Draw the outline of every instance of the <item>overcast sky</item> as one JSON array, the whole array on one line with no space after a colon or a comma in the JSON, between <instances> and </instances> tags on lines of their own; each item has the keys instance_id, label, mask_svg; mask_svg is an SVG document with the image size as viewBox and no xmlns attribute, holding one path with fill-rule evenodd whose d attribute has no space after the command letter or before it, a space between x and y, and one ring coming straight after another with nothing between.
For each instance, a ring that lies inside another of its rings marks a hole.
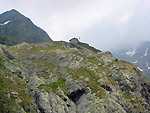
<instances>
[{"instance_id":1,"label":"overcast sky","mask_svg":"<svg viewBox=\"0 0 150 113\"><path fill-rule=\"evenodd\" d=\"M8 10L15 9L27 17L29 17L33 22L35 24L45 30L54 41L63 40L67 41L73 37L80 37L80 41L86 42L95 47L101 50L112 50L116 48L121 48L133 45L143 40L150 40L150 0L0 0L0 14Z\"/></svg>"}]
</instances>

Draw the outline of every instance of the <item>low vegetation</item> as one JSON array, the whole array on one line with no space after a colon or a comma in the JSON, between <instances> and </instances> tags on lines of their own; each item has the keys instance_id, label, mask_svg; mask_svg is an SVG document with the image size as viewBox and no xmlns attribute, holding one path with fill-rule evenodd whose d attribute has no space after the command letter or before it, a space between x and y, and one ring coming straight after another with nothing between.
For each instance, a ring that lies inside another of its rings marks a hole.
<instances>
[{"instance_id":1,"label":"low vegetation","mask_svg":"<svg viewBox=\"0 0 150 113\"><path fill-rule=\"evenodd\" d=\"M54 92L54 93L58 90L58 86L63 92L64 90L65 95L66 93L67 95L68 91L65 85L65 79L59 78L57 81L50 84L42 84L37 88L42 89L43 89L48 92Z\"/></svg>"}]
</instances>

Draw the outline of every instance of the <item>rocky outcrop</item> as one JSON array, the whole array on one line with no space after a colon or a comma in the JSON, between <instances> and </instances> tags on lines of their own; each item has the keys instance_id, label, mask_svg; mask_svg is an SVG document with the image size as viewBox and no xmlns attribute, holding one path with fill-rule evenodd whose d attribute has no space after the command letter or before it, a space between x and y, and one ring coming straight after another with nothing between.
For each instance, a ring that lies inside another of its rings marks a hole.
<instances>
[{"instance_id":1,"label":"rocky outcrop","mask_svg":"<svg viewBox=\"0 0 150 113\"><path fill-rule=\"evenodd\" d=\"M29 112L46 113L149 113L150 109L150 82L143 73L141 73L137 67L130 63L123 61L114 58L110 52L97 52L90 50L81 45L64 42L54 42L50 43L30 44L24 43L14 46L6 47L8 46L1 46L0 53L1 57L0 64L0 96L6 101L11 101L15 103L8 108L9 103L4 104L0 99L0 105L3 110L7 108L6 112L12 112L11 107L17 113ZM8 84L4 84L4 82L7 83L7 81L11 81L11 86Z\"/></svg>"}]
</instances>

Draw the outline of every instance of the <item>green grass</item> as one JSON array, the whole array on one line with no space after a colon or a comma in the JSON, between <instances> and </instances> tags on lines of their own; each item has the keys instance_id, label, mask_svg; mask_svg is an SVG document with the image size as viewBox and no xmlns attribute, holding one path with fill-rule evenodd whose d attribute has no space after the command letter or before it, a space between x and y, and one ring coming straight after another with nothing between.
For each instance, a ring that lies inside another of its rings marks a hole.
<instances>
[{"instance_id":1,"label":"green grass","mask_svg":"<svg viewBox=\"0 0 150 113\"><path fill-rule=\"evenodd\" d=\"M0 75L0 90L2 90L6 88L6 86L2 78L1 77Z\"/></svg>"},{"instance_id":2,"label":"green grass","mask_svg":"<svg viewBox=\"0 0 150 113\"><path fill-rule=\"evenodd\" d=\"M13 46L9 47L9 50L14 52L15 53L19 53L19 56L16 58L20 60L26 57L35 55L36 57L36 55L39 56L41 55L42 57L42 54L47 54L51 57L56 57L52 55L54 54L49 54L53 52L55 52L57 49L63 51L67 50L65 48L55 44L56 43L50 42L52 43L45 43L35 44L37 45L30 44L30 45L29 49L27 46L27 48L23 46L19 48ZM44 52L46 53L42 53L42 51ZM27 45L28 47L28 44Z\"/></svg>"},{"instance_id":3,"label":"green grass","mask_svg":"<svg viewBox=\"0 0 150 113\"><path fill-rule=\"evenodd\" d=\"M135 97L134 96L129 94L125 92L123 93L123 97L129 100L131 100Z\"/></svg>"},{"instance_id":4,"label":"green grass","mask_svg":"<svg viewBox=\"0 0 150 113\"><path fill-rule=\"evenodd\" d=\"M88 44L80 42L79 45L88 49L96 53L100 52L100 50L96 49L93 47L88 45Z\"/></svg>"},{"instance_id":5,"label":"green grass","mask_svg":"<svg viewBox=\"0 0 150 113\"><path fill-rule=\"evenodd\" d=\"M97 57L90 57L89 56L88 61L94 64L97 64L98 66L99 61L95 58Z\"/></svg>"},{"instance_id":6,"label":"green grass","mask_svg":"<svg viewBox=\"0 0 150 113\"><path fill-rule=\"evenodd\" d=\"M57 49L64 50L66 49L63 47L59 47L59 46L54 44L54 45L48 47L47 50L50 50L53 51Z\"/></svg>"},{"instance_id":7,"label":"green grass","mask_svg":"<svg viewBox=\"0 0 150 113\"><path fill-rule=\"evenodd\" d=\"M121 60L121 61L116 62L114 61L107 66L109 67L113 65L117 65L115 66L117 67L121 70L127 70L132 73L135 74L136 74L136 71L132 68L136 68L137 67L132 64L132 63Z\"/></svg>"},{"instance_id":8,"label":"green grass","mask_svg":"<svg viewBox=\"0 0 150 113\"><path fill-rule=\"evenodd\" d=\"M108 77L107 79L109 83L116 86L117 85L119 84L111 77Z\"/></svg>"},{"instance_id":9,"label":"green grass","mask_svg":"<svg viewBox=\"0 0 150 113\"><path fill-rule=\"evenodd\" d=\"M101 87L100 86L97 82L99 79L100 78L96 76L94 72L90 70L85 67L80 67L82 68L76 69L72 70L74 69L68 69L68 70L72 76L73 80L80 80L86 84L88 85L86 86L90 88L92 93L95 93L98 97L102 98L106 98L107 96L106 92L104 91L106 90ZM89 79L89 81L86 81L83 79L88 77ZM81 78L82 76L83 78Z\"/></svg>"},{"instance_id":10,"label":"green grass","mask_svg":"<svg viewBox=\"0 0 150 113\"><path fill-rule=\"evenodd\" d=\"M0 57L0 68L3 67L3 61Z\"/></svg>"},{"instance_id":11,"label":"green grass","mask_svg":"<svg viewBox=\"0 0 150 113\"><path fill-rule=\"evenodd\" d=\"M73 69L67 68L67 69L72 76L74 80L75 79L81 80L83 80L79 78L81 77L86 78L87 77L91 80L95 81L98 80L98 79L93 71L90 70L85 67L81 67L77 69Z\"/></svg>"},{"instance_id":12,"label":"green grass","mask_svg":"<svg viewBox=\"0 0 150 113\"><path fill-rule=\"evenodd\" d=\"M105 72L106 73L108 68L107 67L99 66L98 67L97 71L101 72Z\"/></svg>"},{"instance_id":13,"label":"green grass","mask_svg":"<svg viewBox=\"0 0 150 113\"><path fill-rule=\"evenodd\" d=\"M129 100L132 104L133 105L137 105L137 106L143 113L144 109L144 108L140 103L137 97L134 96L125 92L124 91L123 96L124 98Z\"/></svg>"},{"instance_id":14,"label":"green grass","mask_svg":"<svg viewBox=\"0 0 150 113\"><path fill-rule=\"evenodd\" d=\"M18 112L15 110L19 110L21 108L17 108L17 104L15 99L16 99L12 93L12 91L16 91L18 93L17 97L21 99L22 101L23 102L19 103L23 108L26 107L31 109L32 112L33 110L33 97L31 97L28 93L27 91L26 93L26 88L29 89L30 89L30 87L20 79L3 68L0 68L0 107L1 105L0 109L1 111L8 112L8 111L13 113L14 112ZM10 94L10 98L6 97L6 95L7 95ZM4 77L4 75L7 75L7 78ZM14 109L15 111L12 110Z\"/></svg>"},{"instance_id":15,"label":"green grass","mask_svg":"<svg viewBox=\"0 0 150 113\"><path fill-rule=\"evenodd\" d=\"M60 67L55 65L51 63L46 61L32 60L32 63L36 64L37 68L43 67L45 68L43 69L48 71L49 69L49 72L55 75L61 76L60 75L62 74L57 70L62 69ZM46 79L49 78L49 73L45 72L41 72L43 73L37 73L37 76L42 77ZM49 60L52 58L47 59Z\"/></svg>"},{"instance_id":16,"label":"green grass","mask_svg":"<svg viewBox=\"0 0 150 113\"><path fill-rule=\"evenodd\" d=\"M49 74L50 73L44 72L40 73L38 73L37 76L39 77L43 77L45 79L50 79Z\"/></svg>"},{"instance_id":17,"label":"green grass","mask_svg":"<svg viewBox=\"0 0 150 113\"><path fill-rule=\"evenodd\" d=\"M55 93L56 92L58 87L62 88L60 89L63 90L66 95L68 93L68 89L67 91L65 84L65 80L61 78L60 78L56 81L58 82L54 82L51 84L42 84L37 88L41 89L45 89L45 91L51 92L51 91Z\"/></svg>"}]
</instances>

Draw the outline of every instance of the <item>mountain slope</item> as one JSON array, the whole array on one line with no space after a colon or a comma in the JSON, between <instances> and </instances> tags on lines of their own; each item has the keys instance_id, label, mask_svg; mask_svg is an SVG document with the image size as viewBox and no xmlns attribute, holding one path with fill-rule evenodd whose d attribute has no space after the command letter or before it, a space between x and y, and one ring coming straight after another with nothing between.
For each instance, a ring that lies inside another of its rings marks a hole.
<instances>
[{"instance_id":1,"label":"mountain slope","mask_svg":"<svg viewBox=\"0 0 150 113\"><path fill-rule=\"evenodd\" d=\"M116 57L123 60L128 61L134 64L135 65L148 76L150 77L150 41L144 41L146 42L142 42L139 46L135 48L131 48L127 50L118 52L115 52L114 55Z\"/></svg>"},{"instance_id":2,"label":"mountain slope","mask_svg":"<svg viewBox=\"0 0 150 113\"><path fill-rule=\"evenodd\" d=\"M31 43L48 42L52 41L46 32L32 23L32 21L28 18L21 14L17 11L13 9L13 10L8 11L0 15L0 33L9 37L13 37L26 42Z\"/></svg>"},{"instance_id":3,"label":"mountain slope","mask_svg":"<svg viewBox=\"0 0 150 113\"><path fill-rule=\"evenodd\" d=\"M6 45L10 46L15 45L19 43L23 42L23 41L15 37L6 36L6 35L0 33L0 44Z\"/></svg>"},{"instance_id":4,"label":"mountain slope","mask_svg":"<svg viewBox=\"0 0 150 113\"><path fill-rule=\"evenodd\" d=\"M17 112L27 112L50 113L93 113L113 113L111 112L120 113L149 113L150 109L150 81L141 73L137 67L130 63L113 58L110 52L101 52L96 53L90 50L79 45L65 42L50 42L52 43L47 43L31 44L23 43L13 46L8 46L0 45L1 64L0 73L0 87L1 97L6 101L10 100L15 103L11 105L7 101L4 105L2 100L0 98L0 105L2 110L7 109L7 113L12 107ZM9 88L9 83L6 81L8 78L14 86L14 87ZM20 88L25 91L25 95L20 92ZM3 88L7 88L8 89L2 92ZM10 96L13 91L15 96ZM21 86L17 89L15 85ZM19 80L21 83L16 82Z\"/></svg>"}]
</instances>

